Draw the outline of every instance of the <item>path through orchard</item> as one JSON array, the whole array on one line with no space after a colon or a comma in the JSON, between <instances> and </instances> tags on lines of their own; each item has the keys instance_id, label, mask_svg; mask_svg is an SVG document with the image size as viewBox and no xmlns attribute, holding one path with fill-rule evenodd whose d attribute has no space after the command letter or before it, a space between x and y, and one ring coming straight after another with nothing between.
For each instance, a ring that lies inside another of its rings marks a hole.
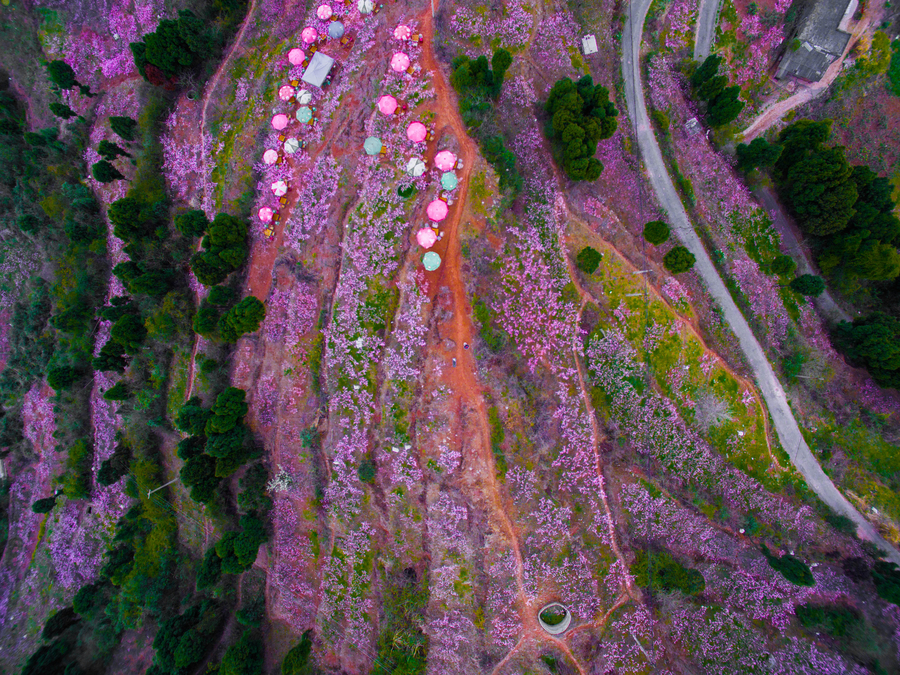
<instances>
[{"instance_id":1,"label":"path through orchard","mask_svg":"<svg viewBox=\"0 0 900 675\"><path fill-rule=\"evenodd\" d=\"M806 480L808 486L835 512L851 519L857 526L859 536L876 544L894 562L900 563L900 552L883 538L869 521L848 501L824 472L807 445L787 400L785 392L763 350L718 273L686 213L663 160L645 105L640 63L641 41L644 21L652 0L631 0L623 32L622 73L625 83L625 94L629 117L634 127L649 179L662 207L666 210L678 237L697 259L696 269L712 297L722 309L723 317L736 336L766 402L781 443L794 465Z\"/></svg>"}]
</instances>

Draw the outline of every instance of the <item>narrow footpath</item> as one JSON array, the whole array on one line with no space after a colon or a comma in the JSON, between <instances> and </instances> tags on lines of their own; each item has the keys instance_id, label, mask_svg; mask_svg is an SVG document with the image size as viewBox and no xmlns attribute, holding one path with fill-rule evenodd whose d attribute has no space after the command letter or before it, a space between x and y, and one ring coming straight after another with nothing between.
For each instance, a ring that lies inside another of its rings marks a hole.
<instances>
[{"instance_id":1,"label":"narrow footpath","mask_svg":"<svg viewBox=\"0 0 900 675\"><path fill-rule=\"evenodd\" d=\"M871 523L848 501L824 472L807 445L789 405L783 388L758 341L728 291L686 213L666 168L646 108L640 70L640 50L644 23L651 0L631 0L623 34L622 72L624 80L629 119L634 126L639 146L651 184L679 239L697 257L696 269L711 296L722 308L724 318L736 336L769 409L777 435L793 464L805 479L809 487L834 511L853 520L860 537L876 544L892 562L900 564L900 552L885 540Z\"/></svg>"}]
</instances>

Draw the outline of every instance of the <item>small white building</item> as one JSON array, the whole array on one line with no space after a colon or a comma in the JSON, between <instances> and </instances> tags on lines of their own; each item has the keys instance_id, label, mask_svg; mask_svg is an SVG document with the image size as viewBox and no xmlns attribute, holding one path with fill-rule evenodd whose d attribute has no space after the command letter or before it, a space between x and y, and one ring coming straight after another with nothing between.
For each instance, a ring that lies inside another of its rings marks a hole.
<instances>
[{"instance_id":1,"label":"small white building","mask_svg":"<svg viewBox=\"0 0 900 675\"><path fill-rule=\"evenodd\" d=\"M598 51L596 39L595 35L591 34L583 36L582 41L583 51L584 55L589 55L597 52Z\"/></svg>"}]
</instances>

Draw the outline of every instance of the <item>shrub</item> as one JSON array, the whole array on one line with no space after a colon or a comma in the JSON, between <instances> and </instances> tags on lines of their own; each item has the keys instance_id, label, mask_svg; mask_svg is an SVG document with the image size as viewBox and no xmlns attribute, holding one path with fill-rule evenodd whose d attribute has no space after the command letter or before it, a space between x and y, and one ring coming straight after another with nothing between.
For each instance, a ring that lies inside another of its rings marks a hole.
<instances>
[{"instance_id":1,"label":"shrub","mask_svg":"<svg viewBox=\"0 0 900 675\"><path fill-rule=\"evenodd\" d=\"M763 547L762 551L768 562L771 567L781 573L784 578L795 585L811 587L815 585L815 580L809 567L802 561L794 556L787 554L780 557L771 554L767 547Z\"/></svg>"},{"instance_id":2,"label":"shrub","mask_svg":"<svg viewBox=\"0 0 900 675\"><path fill-rule=\"evenodd\" d=\"M312 629L308 629L303 634L299 643L292 648L285 656L281 666L281 675L305 675L312 647Z\"/></svg>"},{"instance_id":3,"label":"shrub","mask_svg":"<svg viewBox=\"0 0 900 675\"><path fill-rule=\"evenodd\" d=\"M44 626L41 636L45 640L50 640L64 633L70 626L79 621L79 617L71 606L60 609L50 616Z\"/></svg>"},{"instance_id":4,"label":"shrub","mask_svg":"<svg viewBox=\"0 0 900 675\"><path fill-rule=\"evenodd\" d=\"M657 110L652 110L651 115L653 120L663 133L669 132L670 122L669 116L665 112Z\"/></svg>"},{"instance_id":5,"label":"shrub","mask_svg":"<svg viewBox=\"0 0 900 675\"><path fill-rule=\"evenodd\" d=\"M250 630L246 630L237 642L228 647L222 659L219 671L220 675L255 675L262 672L263 656L260 637Z\"/></svg>"},{"instance_id":6,"label":"shrub","mask_svg":"<svg viewBox=\"0 0 900 675\"><path fill-rule=\"evenodd\" d=\"M129 117L119 116L110 116L109 119L111 130L124 140L130 142L134 140L134 135L137 128L137 122Z\"/></svg>"},{"instance_id":7,"label":"shrub","mask_svg":"<svg viewBox=\"0 0 900 675\"><path fill-rule=\"evenodd\" d=\"M49 105L50 111L56 116L64 120L68 120L78 114L68 106L60 102L53 101Z\"/></svg>"},{"instance_id":8,"label":"shrub","mask_svg":"<svg viewBox=\"0 0 900 675\"><path fill-rule=\"evenodd\" d=\"M222 339L227 342L236 342L240 336L257 331L265 315L265 307L263 303L253 296L248 296L233 307L220 319L218 326Z\"/></svg>"},{"instance_id":9,"label":"shrub","mask_svg":"<svg viewBox=\"0 0 900 675\"><path fill-rule=\"evenodd\" d=\"M834 334L835 346L855 363L863 365L878 383L887 387L900 387L900 320L888 314L876 312L864 317L855 319L852 323L842 321L837 327Z\"/></svg>"},{"instance_id":10,"label":"shrub","mask_svg":"<svg viewBox=\"0 0 900 675\"><path fill-rule=\"evenodd\" d=\"M249 466L239 483L242 489L237 498L238 505L245 512L255 511L264 512L272 508L272 500L267 494L267 488L269 477L267 469L263 464L259 462Z\"/></svg>"},{"instance_id":11,"label":"shrub","mask_svg":"<svg viewBox=\"0 0 900 675\"><path fill-rule=\"evenodd\" d=\"M365 458L360 464L357 470L358 475L361 481L368 484L374 483L376 475L376 468L373 462L369 458Z\"/></svg>"},{"instance_id":12,"label":"shrub","mask_svg":"<svg viewBox=\"0 0 900 675\"><path fill-rule=\"evenodd\" d=\"M822 278L815 275L805 274L797 277L789 283L790 288L801 295L817 297L825 290L825 284Z\"/></svg>"},{"instance_id":13,"label":"shrub","mask_svg":"<svg viewBox=\"0 0 900 675\"><path fill-rule=\"evenodd\" d=\"M122 401L126 400L130 397L130 393L124 381L120 381L105 391L102 395L105 400L112 401Z\"/></svg>"},{"instance_id":14,"label":"shrub","mask_svg":"<svg viewBox=\"0 0 900 675\"><path fill-rule=\"evenodd\" d=\"M49 369L47 375L47 382L50 387L57 391L68 389L81 378L82 373L70 366L60 366Z\"/></svg>"},{"instance_id":15,"label":"shrub","mask_svg":"<svg viewBox=\"0 0 900 675\"><path fill-rule=\"evenodd\" d=\"M100 160L92 165L91 170L94 179L101 183L105 184L117 180L124 178L124 175L119 172L108 160Z\"/></svg>"},{"instance_id":16,"label":"shrub","mask_svg":"<svg viewBox=\"0 0 900 675\"><path fill-rule=\"evenodd\" d=\"M900 570L895 564L883 561L877 561L872 570L871 575L876 587L877 594L883 599L893 604L900 605Z\"/></svg>"},{"instance_id":17,"label":"shrub","mask_svg":"<svg viewBox=\"0 0 900 675\"><path fill-rule=\"evenodd\" d=\"M222 560L217 553L215 547L210 547L206 552L197 572L196 583L197 589L201 590L212 587L218 582L221 577L222 571Z\"/></svg>"},{"instance_id":18,"label":"shrub","mask_svg":"<svg viewBox=\"0 0 900 675\"><path fill-rule=\"evenodd\" d=\"M210 304L221 307L228 306L234 302L236 295L234 291L228 287L219 285L211 288L207 298Z\"/></svg>"},{"instance_id":19,"label":"shrub","mask_svg":"<svg viewBox=\"0 0 900 675\"><path fill-rule=\"evenodd\" d=\"M65 90L69 90L75 87L78 83L73 69L65 61L59 60L49 61L46 66L50 80L61 89Z\"/></svg>"},{"instance_id":20,"label":"shrub","mask_svg":"<svg viewBox=\"0 0 900 675\"><path fill-rule=\"evenodd\" d=\"M91 481L93 448L87 440L83 438L73 442L68 451L67 469L64 485L64 493L71 499L84 499L90 496L90 485Z\"/></svg>"},{"instance_id":21,"label":"shrub","mask_svg":"<svg viewBox=\"0 0 900 675\"><path fill-rule=\"evenodd\" d=\"M795 614L801 625L808 628L820 626L830 635L834 637L843 637L856 626L861 623L861 616L857 610L836 605L816 605L809 603L795 606Z\"/></svg>"},{"instance_id":22,"label":"shrub","mask_svg":"<svg viewBox=\"0 0 900 675\"><path fill-rule=\"evenodd\" d=\"M701 573L695 569L684 567L667 552L650 552L639 550L636 555L636 560L631 569L637 584L642 587L655 587L667 591L677 590L686 595L697 595L705 589L705 581Z\"/></svg>"},{"instance_id":23,"label":"shrub","mask_svg":"<svg viewBox=\"0 0 900 675\"><path fill-rule=\"evenodd\" d=\"M576 255L576 266L585 273L591 275L597 270L602 259L602 254L589 246L584 248Z\"/></svg>"},{"instance_id":24,"label":"shrub","mask_svg":"<svg viewBox=\"0 0 900 675\"><path fill-rule=\"evenodd\" d=\"M643 236L645 240L654 245L660 245L669 239L670 233L670 228L668 224L662 221L649 221L645 226L643 232Z\"/></svg>"},{"instance_id":25,"label":"shrub","mask_svg":"<svg viewBox=\"0 0 900 675\"><path fill-rule=\"evenodd\" d=\"M779 255L771 263L770 268L773 274L780 276L787 276L793 274L797 266L795 261L788 255Z\"/></svg>"},{"instance_id":26,"label":"shrub","mask_svg":"<svg viewBox=\"0 0 900 675\"><path fill-rule=\"evenodd\" d=\"M50 512L54 508L57 497L55 496L45 498L35 501L32 505L32 511L35 513L45 514Z\"/></svg>"},{"instance_id":27,"label":"shrub","mask_svg":"<svg viewBox=\"0 0 900 675\"><path fill-rule=\"evenodd\" d=\"M208 230L210 223L204 211L198 209L185 212L176 216L174 223L176 228L183 236L191 238L204 236Z\"/></svg>"},{"instance_id":28,"label":"shrub","mask_svg":"<svg viewBox=\"0 0 900 675\"><path fill-rule=\"evenodd\" d=\"M663 264L666 270L673 274L678 274L689 271L694 265L697 259L685 246L676 246L665 254L663 260Z\"/></svg>"}]
</instances>

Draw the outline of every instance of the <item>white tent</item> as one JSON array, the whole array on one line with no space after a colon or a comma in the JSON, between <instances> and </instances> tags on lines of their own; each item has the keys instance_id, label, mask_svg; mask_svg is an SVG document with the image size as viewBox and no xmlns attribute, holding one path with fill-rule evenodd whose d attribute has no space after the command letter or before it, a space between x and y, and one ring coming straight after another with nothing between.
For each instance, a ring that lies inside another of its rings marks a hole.
<instances>
[{"instance_id":1,"label":"white tent","mask_svg":"<svg viewBox=\"0 0 900 675\"><path fill-rule=\"evenodd\" d=\"M313 56L301 79L305 82L314 86L321 88L329 74L334 62L333 58L317 51Z\"/></svg>"},{"instance_id":2,"label":"white tent","mask_svg":"<svg viewBox=\"0 0 900 675\"><path fill-rule=\"evenodd\" d=\"M586 56L597 52L598 50L596 39L595 35L591 34L583 36L582 40L583 52Z\"/></svg>"},{"instance_id":3,"label":"white tent","mask_svg":"<svg viewBox=\"0 0 900 675\"><path fill-rule=\"evenodd\" d=\"M426 168L424 161L417 157L411 157L406 167L406 172L413 177L417 177L422 175Z\"/></svg>"}]
</instances>

